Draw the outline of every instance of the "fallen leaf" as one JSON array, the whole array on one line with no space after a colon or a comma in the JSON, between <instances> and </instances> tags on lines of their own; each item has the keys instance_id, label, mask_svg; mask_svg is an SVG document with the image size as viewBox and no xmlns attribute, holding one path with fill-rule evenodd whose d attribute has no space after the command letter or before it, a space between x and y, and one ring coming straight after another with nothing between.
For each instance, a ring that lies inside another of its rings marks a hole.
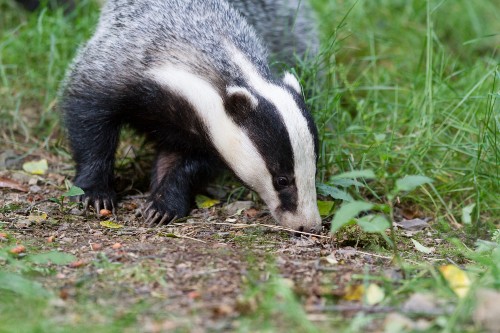
<instances>
[{"instance_id":1,"label":"fallen leaf","mask_svg":"<svg viewBox=\"0 0 500 333\"><path fill-rule=\"evenodd\" d=\"M196 203L198 208L202 209L206 208L210 208L220 203L220 201L216 199L212 199L208 197L201 195L197 195L195 198Z\"/></svg>"},{"instance_id":2,"label":"fallen leaf","mask_svg":"<svg viewBox=\"0 0 500 333\"><path fill-rule=\"evenodd\" d=\"M416 249L420 252L427 254L433 253L436 250L433 248L429 248L423 245L419 242L413 238L411 239Z\"/></svg>"},{"instance_id":3,"label":"fallen leaf","mask_svg":"<svg viewBox=\"0 0 500 333\"><path fill-rule=\"evenodd\" d=\"M342 296L342 298L347 301L361 301L363 297L365 289L363 285L351 285L346 288L343 298Z\"/></svg>"},{"instance_id":4,"label":"fallen leaf","mask_svg":"<svg viewBox=\"0 0 500 333\"><path fill-rule=\"evenodd\" d=\"M25 246L21 245L19 245L15 247L10 250L11 253L14 254L20 254L25 252L26 250Z\"/></svg>"},{"instance_id":5,"label":"fallen leaf","mask_svg":"<svg viewBox=\"0 0 500 333\"><path fill-rule=\"evenodd\" d=\"M455 294L461 298L465 297L469 291L471 282L468 276L464 271L457 267L453 265L447 265L439 267L440 272L447 282L450 287L455 293Z\"/></svg>"},{"instance_id":6,"label":"fallen leaf","mask_svg":"<svg viewBox=\"0 0 500 333\"><path fill-rule=\"evenodd\" d=\"M28 215L28 220L31 222L39 223L44 221L48 219L48 217L47 213L43 213L38 215L33 214L29 216Z\"/></svg>"},{"instance_id":7,"label":"fallen leaf","mask_svg":"<svg viewBox=\"0 0 500 333\"><path fill-rule=\"evenodd\" d=\"M110 221L101 221L100 224L101 226L112 229L119 229L124 227L124 226L118 223Z\"/></svg>"},{"instance_id":8,"label":"fallen leaf","mask_svg":"<svg viewBox=\"0 0 500 333\"><path fill-rule=\"evenodd\" d=\"M324 257L320 258L320 261L324 263L331 264L329 265L334 265L338 264L338 260L336 259L335 254L332 253L326 257Z\"/></svg>"},{"instance_id":9,"label":"fallen leaf","mask_svg":"<svg viewBox=\"0 0 500 333\"><path fill-rule=\"evenodd\" d=\"M7 188L20 191L23 192L28 192L28 188L24 186L18 182L7 178L0 177L0 188Z\"/></svg>"},{"instance_id":10,"label":"fallen leaf","mask_svg":"<svg viewBox=\"0 0 500 333\"><path fill-rule=\"evenodd\" d=\"M385 297L385 293L384 290L374 283L371 283L366 290L364 298L366 304L371 305L375 305L383 301Z\"/></svg>"},{"instance_id":11,"label":"fallen leaf","mask_svg":"<svg viewBox=\"0 0 500 333\"><path fill-rule=\"evenodd\" d=\"M239 215L244 211L250 209L255 204L251 201L235 201L225 206L224 209L227 215ZM216 204L219 202L215 203Z\"/></svg>"},{"instance_id":12,"label":"fallen leaf","mask_svg":"<svg viewBox=\"0 0 500 333\"><path fill-rule=\"evenodd\" d=\"M46 159L42 159L40 160L27 162L23 164L23 170L29 173L37 175L42 175L46 173L48 169L48 164Z\"/></svg>"},{"instance_id":13,"label":"fallen leaf","mask_svg":"<svg viewBox=\"0 0 500 333\"><path fill-rule=\"evenodd\" d=\"M472 223L472 215L476 205L475 203L467 206L462 209L462 221L464 224L468 224L468 225Z\"/></svg>"},{"instance_id":14,"label":"fallen leaf","mask_svg":"<svg viewBox=\"0 0 500 333\"><path fill-rule=\"evenodd\" d=\"M404 219L400 222L396 223L396 227L397 226L405 230L414 231L419 231L429 227L429 224L427 223L428 219L422 219L417 218L409 220L405 219Z\"/></svg>"}]
</instances>

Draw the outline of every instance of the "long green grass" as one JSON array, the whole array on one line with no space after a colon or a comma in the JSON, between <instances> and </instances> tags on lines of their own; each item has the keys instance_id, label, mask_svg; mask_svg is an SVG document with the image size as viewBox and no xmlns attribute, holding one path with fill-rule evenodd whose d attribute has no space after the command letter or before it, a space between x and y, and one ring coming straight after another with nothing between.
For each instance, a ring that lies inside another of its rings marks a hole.
<instances>
[{"instance_id":1,"label":"long green grass","mask_svg":"<svg viewBox=\"0 0 500 333\"><path fill-rule=\"evenodd\" d=\"M321 180L327 183L329 177L336 172L372 168L382 180L375 192L382 195L394 179L409 174L421 174L434 178L435 182L429 192L421 192L407 199L420 205L447 222L461 223L461 208L476 203L475 218L478 228L484 228L484 222L498 222L500 218L498 194L500 187L499 101L500 57L500 11L495 1L470 2L466 1L317 1L313 2L318 10L326 48L323 70L330 80L324 85L318 86L310 101L315 112L322 137Z\"/></svg>"}]
</instances>

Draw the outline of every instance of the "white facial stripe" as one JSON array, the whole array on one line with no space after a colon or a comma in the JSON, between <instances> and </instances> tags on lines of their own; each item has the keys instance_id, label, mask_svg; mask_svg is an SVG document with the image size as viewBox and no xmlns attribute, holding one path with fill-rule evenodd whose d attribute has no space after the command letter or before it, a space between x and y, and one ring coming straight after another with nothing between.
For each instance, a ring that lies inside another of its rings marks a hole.
<instances>
[{"instance_id":1,"label":"white facial stripe","mask_svg":"<svg viewBox=\"0 0 500 333\"><path fill-rule=\"evenodd\" d=\"M228 165L248 186L258 192L271 209L275 209L279 204L278 198L271 195L274 191L272 184L272 178L262 158L246 133L229 118L225 111L222 99L212 85L202 78L183 69L177 68L171 65L165 65L149 71L155 81L182 97L189 103L206 127L215 147Z\"/></svg>"},{"instance_id":2,"label":"white facial stripe","mask_svg":"<svg viewBox=\"0 0 500 333\"><path fill-rule=\"evenodd\" d=\"M259 75L256 69L239 50L228 44L229 49L232 54L232 58L239 66L251 86L262 96L274 105L281 115L289 134L294 156L294 168L296 185L298 190L298 205L297 210L299 214L311 221L318 222L320 219L316 203L315 175L316 169L316 158L314 148L314 140L309 128L306 120L290 92L279 86L267 82L263 77Z\"/></svg>"},{"instance_id":3,"label":"white facial stripe","mask_svg":"<svg viewBox=\"0 0 500 333\"><path fill-rule=\"evenodd\" d=\"M283 78L283 82L294 89L297 93L301 94L301 88L300 84L297 79L294 75L288 72L286 72Z\"/></svg>"}]
</instances>

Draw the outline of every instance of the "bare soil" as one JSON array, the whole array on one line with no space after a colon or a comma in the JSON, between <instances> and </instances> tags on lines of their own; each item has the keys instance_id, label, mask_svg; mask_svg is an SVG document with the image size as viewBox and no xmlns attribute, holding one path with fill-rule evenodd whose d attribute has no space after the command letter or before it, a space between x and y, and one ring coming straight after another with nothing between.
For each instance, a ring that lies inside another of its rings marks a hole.
<instances>
[{"instance_id":1,"label":"bare soil","mask_svg":"<svg viewBox=\"0 0 500 333\"><path fill-rule=\"evenodd\" d=\"M65 180L71 178L72 165L55 156L44 155L49 160L49 170L45 175L37 176L20 171L21 162L37 156L26 156L8 170L0 171L0 178L11 181L21 187L3 186L0 190L0 222L9 236L27 248L27 253L57 250L75 255L77 260L70 265L53 267L56 271L52 274L41 278L42 284L59 295L61 315L76 316L83 298L99 308L113 308L116 313L127 313L145 303L140 320L145 331L160 331L183 326L195 331L234 329L240 315L250 315L258 309L258 301L247 294L250 289L266 282L272 274L287 279L312 320L326 322L325 305L342 300L350 285L363 282L352 278L354 274L375 273L397 278L397 271L390 267L390 258L353 249L329 235L325 227L321 235L315 236L292 233L263 225L277 226L265 209L257 205L229 217L223 204L211 208L193 210L190 217L167 226L156 228L143 228L138 211L145 201L145 195L131 195L121 200L115 216L99 217L92 211L87 213L64 200L63 206L49 200L60 197L65 190ZM122 226L116 229L101 225L109 220ZM103 320L97 310L92 320Z\"/></svg>"}]
</instances>

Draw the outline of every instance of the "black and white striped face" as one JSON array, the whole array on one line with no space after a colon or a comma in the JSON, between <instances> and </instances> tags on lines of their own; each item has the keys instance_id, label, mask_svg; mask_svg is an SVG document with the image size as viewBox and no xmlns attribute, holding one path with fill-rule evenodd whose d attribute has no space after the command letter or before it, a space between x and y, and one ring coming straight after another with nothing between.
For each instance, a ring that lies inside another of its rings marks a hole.
<instances>
[{"instance_id":1,"label":"black and white striped face","mask_svg":"<svg viewBox=\"0 0 500 333\"><path fill-rule=\"evenodd\" d=\"M283 225L298 230L314 231L320 228L321 222L316 203L315 177L316 167L316 131L312 119L305 109L298 81L290 74L286 74L281 84L273 84L263 81L251 87L228 87L225 103L226 112L248 139L251 144L233 167L238 176L252 188L256 190L269 207L274 217ZM243 160L251 156L251 164Z\"/></svg>"},{"instance_id":2,"label":"black and white striped face","mask_svg":"<svg viewBox=\"0 0 500 333\"><path fill-rule=\"evenodd\" d=\"M204 125L214 146L230 168L241 180L258 193L268 206L276 220L282 225L296 230L317 231L321 229L321 219L317 208L315 183L316 163L316 144L317 136L314 124L305 107L298 82L292 74L286 74L280 82L270 82L261 76L257 72L244 56L235 51L233 55L244 77L243 84L236 86L228 86L222 94L206 80L190 72L171 65L166 65L151 72L156 81L165 86L174 93L185 98L191 105Z\"/></svg>"}]
</instances>

